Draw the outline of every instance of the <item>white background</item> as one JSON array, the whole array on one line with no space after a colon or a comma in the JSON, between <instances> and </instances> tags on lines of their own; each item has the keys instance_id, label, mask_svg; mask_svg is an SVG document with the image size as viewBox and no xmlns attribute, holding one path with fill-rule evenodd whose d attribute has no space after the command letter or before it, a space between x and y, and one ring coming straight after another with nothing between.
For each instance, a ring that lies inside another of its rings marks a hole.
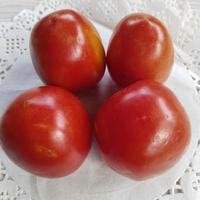
<instances>
[{"instance_id":1,"label":"white background","mask_svg":"<svg viewBox=\"0 0 200 200\"><path fill-rule=\"evenodd\" d=\"M0 21L6 21L10 19L20 12L21 10L25 9L34 8L34 6L41 0L0 0Z\"/></svg>"}]
</instances>

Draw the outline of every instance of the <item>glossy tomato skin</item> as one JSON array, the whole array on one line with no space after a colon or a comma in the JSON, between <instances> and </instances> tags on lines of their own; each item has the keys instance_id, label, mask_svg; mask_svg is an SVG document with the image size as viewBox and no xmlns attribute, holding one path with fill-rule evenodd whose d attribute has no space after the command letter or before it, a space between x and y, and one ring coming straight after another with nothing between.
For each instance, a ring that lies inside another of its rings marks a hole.
<instances>
[{"instance_id":1,"label":"glossy tomato skin","mask_svg":"<svg viewBox=\"0 0 200 200\"><path fill-rule=\"evenodd\" d=\"M169 34L167 30L163 24L159 20L152 16L142 13L136 13L128 16L121 20L121 21L117 26L113 34L108 48L107 57L107 63L110 74L113 79L119 86L123 87L135 82L139 80L148 79L154 80L160 82L165 81L169 75L174 61L174 54L173 45Z\"/></svg>"},{"instance_id":2,"label":"glossy tomato skin","mask_svg":"<svg viewBox=\"0 0 200 200\"><path fill-rule=\"evenodd\" d=\"M190 140L190 122L184 109L171 91L162 84L150 80L148 81L139 81L120 91L111 97L101 108L97 116L96 123L96 138L103 156L109 166L119 173L121 174L137 180L142 180L150 178L163 172L173 166L180 158L184 152Z\"/></svg>"},{"instance_id":3,"label":"glossy tomato skin","mask_svg":"<svg viewBox=\"0 0 200 200\"><path fill-rule=\"evenodd\" d=\"M87 19L76 12L72 10L59 10L45 17L36 24L31 34L30 47L32 60L36 70L40 77L46 84L59 86L71 90L69 91L78 92L83 91L95 86L102 77L105 70L105 54L100 37L95 28Z\"/></svg>"},{"instance_id":4,"label":"glossy tomato skin","mask_svg":"<svg viewBox=\"0 0 200 200\"><path fill-rule=\"evenodd\" d=\"M1 121L0 128L0 134L1 144L10 159L16 163L19 166L33 174L40 176L52 178L57 177L61 177L69 174L76 170L82 163L88 154L91 144L91 129L88 115L77 98L65 90L54 86L46 86L32 89L20 95L8 108Z\"/></svg>"}]
</instances>

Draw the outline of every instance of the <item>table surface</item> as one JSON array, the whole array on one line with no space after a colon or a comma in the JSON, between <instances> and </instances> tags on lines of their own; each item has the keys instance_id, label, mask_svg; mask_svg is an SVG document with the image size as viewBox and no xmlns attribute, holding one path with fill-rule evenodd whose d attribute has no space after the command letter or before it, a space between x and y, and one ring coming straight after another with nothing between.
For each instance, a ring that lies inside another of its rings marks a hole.
<instances>
[{"instance_id":1,"label":"table surface","mask_svg":"<svg viewBox=\"0 0 200 200\"><path fill-rule=\"evenodd\" d=\"M34 8L34 6L41 0L0 0L0 21L7 21L11 19L18 13L22 10L25 9L29 9Z\"/></svg>"}]
</instances>

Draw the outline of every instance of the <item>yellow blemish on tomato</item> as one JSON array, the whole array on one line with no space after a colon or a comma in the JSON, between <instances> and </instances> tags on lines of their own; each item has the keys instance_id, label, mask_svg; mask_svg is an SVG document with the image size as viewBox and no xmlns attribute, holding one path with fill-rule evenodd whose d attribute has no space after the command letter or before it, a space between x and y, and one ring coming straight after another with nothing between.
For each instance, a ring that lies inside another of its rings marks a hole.
<instances>
[{"instance_id":1,"label":"yellow blemish on tomato","mask_svg":"<svg viewBox=\"0 0 200 200\"><path fill-rule=\"evenodd\" d=\"M23 107L26 108L31 104L29 100L25 100L23 103Z\"/></svg>"},{"instance_id":2,"label":"yellow blemish on tomato","mask_svg":"<svg viewBox=\"0 0 200 200\"><path fill-rule=\"evenodd\" d=\"M35 147L36 151L42 154L47 157L53 157L51 158L56 157L57 157L57 151L56 153L55 149L49 148L39 144L36 144Z\"/></svg>"},{"instance_id":3,"label":"yellow blemish on tomato","mask_svg":"<svg viewBox=\"0 0 200 200\"><path fill-rule=\"evenodd\" d=\"M64 32L61 30L59 31L57 32L59 32L58 35L57 35L61 42L62 40L65 44L67 42L68 43L72 43L77 40L76 39L74 36L68 35Z\"/></svg>"},{"instance_id":4,"label":"yellow blemish on tomato","mask_svg":"<svg viewBox=\"0 0 200 200\"><path fill-rule=\"evenodd\" d=\"M97 34L94 30L88 28L84 28L84 31L86 35L89 42L89 44L92 49L94 53L98 63L99 63L101 67L104 65L104 52L102 44L100 39Z\"/></svg>"},{"instance_id":5,"label":"yellow blemish on tomato","mask_svg":"<svg viewBox=\"0 0 200 200\"><path fill-rule=\"evenodd\" d=\"M39 124L35 124L34 126L42 129L47 129L49 127L47 125L42 123L37 123Z\"/></svg>"}]
</instances>

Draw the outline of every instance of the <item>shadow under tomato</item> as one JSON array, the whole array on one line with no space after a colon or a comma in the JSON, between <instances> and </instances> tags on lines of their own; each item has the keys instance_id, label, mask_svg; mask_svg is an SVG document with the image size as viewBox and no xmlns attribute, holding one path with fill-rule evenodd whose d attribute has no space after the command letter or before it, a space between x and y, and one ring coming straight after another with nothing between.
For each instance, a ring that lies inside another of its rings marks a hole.
<instances>
[{"instance_id":1,"label":"shadow under tomato","mask_svg":"<svg viewBox=\"0 0 200 200\"><path fill-rule=\"evenodd\" d=\"M115 83L108 77L107 78L101 81L96 87L91 89L86 92L78 94L78 96L93 120L94 120L95 117L102 104L111 96L116 92L119 90L119 89Z\"/></svg>"}]
</instances>

